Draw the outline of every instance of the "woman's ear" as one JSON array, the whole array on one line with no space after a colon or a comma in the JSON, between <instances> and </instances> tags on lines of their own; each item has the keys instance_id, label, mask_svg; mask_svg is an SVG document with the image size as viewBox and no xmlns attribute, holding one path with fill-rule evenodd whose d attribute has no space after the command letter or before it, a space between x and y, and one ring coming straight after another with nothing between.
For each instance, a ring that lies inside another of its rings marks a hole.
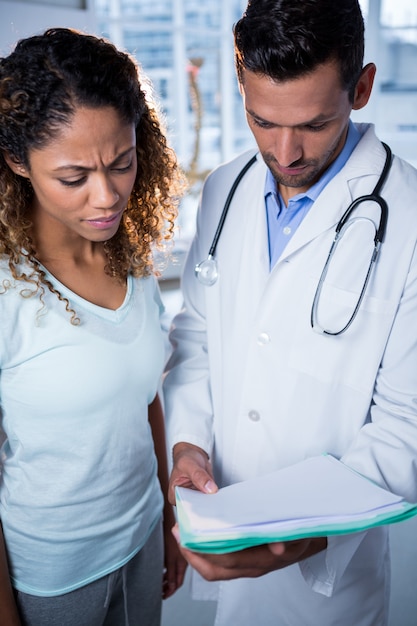
<instances>
[{"instance_id":1,"label":"woman's ear","mask_svg":"<svg viewBox=\"0 0 417 626\"><path fill-rule=\"evenodd\" d=\"M5 151L4 156L5 160L10 169L17 175L21 176L25 178L29 178L29 173L27 168L21 163Z\"/></svg>"}]
</instances>

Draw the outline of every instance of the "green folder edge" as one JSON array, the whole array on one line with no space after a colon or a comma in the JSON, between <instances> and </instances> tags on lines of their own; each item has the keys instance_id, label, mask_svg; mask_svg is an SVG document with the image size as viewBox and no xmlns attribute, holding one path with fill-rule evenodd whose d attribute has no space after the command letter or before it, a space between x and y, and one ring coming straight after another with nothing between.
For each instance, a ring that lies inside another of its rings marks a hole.
<instances>
[{"instance_id":1,"label":"green folder edge","mask_svg":"<svg viewBox=\"0 0 417 626\"><path fill-rule=\"evenodd\" d=\"M347 534L364 531L378 526L400 522L417 515L417 505L406 502L402 503L402 509L394 513L380 513L370 519L353 521L349 523L338 523L305 528L301 527L295 531L284 531L272 534L267 533L257 534L252 532L246 536L243 531L238 532L232 530L224 532L222 540L207 533L200 535L194 533L190 530L187 517L182 506L181 498L177 497L177 514L180 532L180 542L183 547L193 551L202 553L221 554L233 552L268 543L295 540L305 538Z\"/></svg>"}]
</instances>

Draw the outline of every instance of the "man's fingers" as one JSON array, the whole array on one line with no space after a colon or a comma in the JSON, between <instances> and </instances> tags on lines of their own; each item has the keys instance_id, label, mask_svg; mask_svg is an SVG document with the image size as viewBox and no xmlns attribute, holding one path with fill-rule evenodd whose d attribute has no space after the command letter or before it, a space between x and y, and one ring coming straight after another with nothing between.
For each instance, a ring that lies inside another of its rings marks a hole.
<instances>
[{"instance_id":1,"label":"man's fingers","mask_svg":"<svg viewBox=\"0 0 417 626\"><path fill-rule=\"evenodd\" d=\"M194 487L200 491L207 493L215 493L219 489L208 472L200 468L198 468L192 473L191 480Z\"/></svg>"}]
</instances>

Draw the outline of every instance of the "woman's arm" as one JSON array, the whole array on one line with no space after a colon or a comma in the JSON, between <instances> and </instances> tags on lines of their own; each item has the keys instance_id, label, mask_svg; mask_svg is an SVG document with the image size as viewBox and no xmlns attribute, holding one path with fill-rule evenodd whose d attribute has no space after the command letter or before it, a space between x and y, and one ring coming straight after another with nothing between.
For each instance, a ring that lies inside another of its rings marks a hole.
<instances>
[{"instance_id":1,"label":"woman's arm","mask_svg":"<svg viewBox=\"0 0 417 626\"><path fill-rule=\"evenodd\" d=\"M180 553L178 546L172 534L171 530L175 523L175 518L173 509L168 500L168 468L166 446L164 420L162 407L158 394L149 406L148 412L150 424L154 442L155 451L158 463L158 476L164 497L164 508L163 517L164 535L165 555L164 559L165 567L163 586L163 598L165 599L172 595L183 583L187 563Z\"/></svg>"},{"instance_id":2,"label":"woman's arm","mask_svg":"<svg viewBox=\"0 0 417 626\"><path fill-rule=\"evenodd\" d=\"M2 528L0 523L0 622L1 626L20 626L20 621L17 610L10 581L5 547Z\"/></svg>"}]
</instances>

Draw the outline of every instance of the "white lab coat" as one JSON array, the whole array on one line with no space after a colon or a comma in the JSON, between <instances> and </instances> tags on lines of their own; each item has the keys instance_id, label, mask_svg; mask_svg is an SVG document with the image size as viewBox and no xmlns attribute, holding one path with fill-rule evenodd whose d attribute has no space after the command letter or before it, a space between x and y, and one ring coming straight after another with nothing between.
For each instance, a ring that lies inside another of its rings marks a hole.
<instances>
[{"instance_id":1,"label":"white lab coat","mask_svg":"<svg viewBox=\"0 0 417 626\"><path fill-rule=\"evenodd\" d=\"M245 154L211 173L203 190L196 237L192 245L183 276L184 310L175 318L170 337L174 347L165 378L165 397L168 429L171 445L183 440L196 444L212 455L216 479L221 486L259 475L324 452L329 452L378 483L414 502L417 498L417 171L396 157L382 194L390 205L387 232L374 273L356 319L344 334L332 338L312 331L310 317L314 294L338 221L353 199L372 191L384 166L385 152L371 125L358 125L363 136L344 168L327 184L270 273L269 268L266 221L263 195L266 167L260 157L244 177L235 194L216 252L220 276L214 287L203 287L194 276L194 265L206 257L231 183L252 154ZM389 588L389 552L387 527L329 540L328 550L298 564L260 578L205 584L218 595L216 626L382 626L387 623ZM374 231L371 222L361 220L347 232L331 267L318 311L319 321L330 329L343 326L363 284L363 271L372 250ZM354 216L366 216L378 225L380 212L376 205L368 203L359 207Z\"/></svg>"}]
</instances>

